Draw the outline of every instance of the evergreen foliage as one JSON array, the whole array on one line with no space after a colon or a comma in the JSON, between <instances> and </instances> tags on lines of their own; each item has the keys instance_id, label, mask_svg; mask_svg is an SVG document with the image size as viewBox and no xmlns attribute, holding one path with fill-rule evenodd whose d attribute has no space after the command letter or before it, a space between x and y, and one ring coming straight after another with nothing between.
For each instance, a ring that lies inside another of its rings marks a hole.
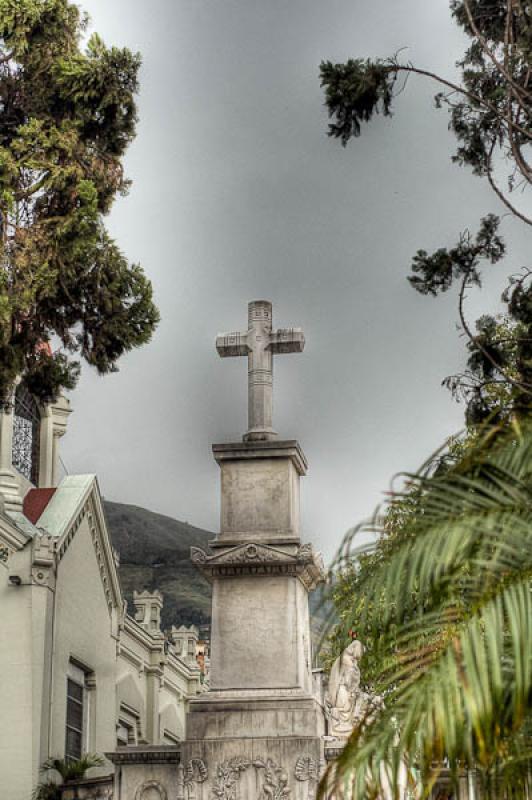
<instances>
[{"instance_id":1,"label":"evergreen foliage","mask_svg":"<svg viewBox=\"0 0 532 800\"><path fill-rule=\"evenodd\" d=\"M355 630L361 640L371 645L361 672L373 689L384 694L385 708L377 718L357 727L327 781L337 782L342 798L356 800L376 797L387 777L397 778L401 762L417 769L426 798L445 762L455 778L466 769L475 769L489 798L523 798L530 789L532 745L532 426L526 424L485 428L481 437L450 453L450 460L438 457L431 467L409 477L408 489L392 498L386 514L364 527L381 537L375 553L354 559L347 541L346 570L340 572L335 598L341 621L335 634L338 649L347 643L349 630Z\"/></svg>"},{"instance_id":2,"label":"evergreen foliage","mask_svg":"<svg viewBox=\"0 0 532 800\"><path fill-rule=\"evenodd\" d=\"M0 289L0 396L5 396L16 378L21 375L34 395L46 402L56 397L61 388L73 388L79 373L79 355L102 374L115 370L122 354L149 341L159 317L152 298L152 288L138 264L131 266L106 231L103 221L116 196L129 188L120 160L135 134L139 56L126 49L107 48L99 37L92 34L84 51L79 44L88 24L76 5L64 0L0 0Z\"/></svg>"},{"instance_id":3,"label":"evergreen foliage","mask_svg":"<svg viewBox=\"0 0 532 800\"><path fill-rule=\"evenodd\" d=\"M532 225L532 219L518 207L514 196L532 183L532 167L529 161L532 138L532 7L521 0L450 0L450 11L471 42L459 64L461 79L458 83L395 57L384 60L349 59L345 64L321 63L321 81L330 118L329 136L340 139L343 146L360 135L362 123L368 124L378 112L391 117L397 78L414 74L433 80L443 87L435 98L437 107L445 106L449 112L449 126L459 142L452 161L471 168L474 174L487 179L498 198L510 212L526 224ZM487 419L499 419L514 412L529 413L532 391L532 273L528 268L511 278L502 299L506 306L505 312L497 317L484 317L478 321L476 333L466 322L463 307L465 292L472 285L481 286L480 258L496 264L505 255L505 245L497 231L499 219L491 214L482 220L476 240L466 230L455 247L439 249L432 255L421 249L413 259L410 281L415 289L425 294L437 295L459 282L461 324L468 337L469 357L465 371L444 381L457 397L467 402L467 422L477 424ZM506 185L501 185L497 177L499 167L507 168Z\"/></svg>"}]
</instances>

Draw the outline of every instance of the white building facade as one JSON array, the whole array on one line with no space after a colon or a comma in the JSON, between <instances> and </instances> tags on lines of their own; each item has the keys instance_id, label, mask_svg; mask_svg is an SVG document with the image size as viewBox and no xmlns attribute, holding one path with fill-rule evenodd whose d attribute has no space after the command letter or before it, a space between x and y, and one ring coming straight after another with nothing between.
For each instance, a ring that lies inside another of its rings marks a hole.
<instances>
[{"instance_id":1,"label":"white building facade","mask_svg":"<svg viewBox=\"0 0 532 800\"><path fill-rule=\"evenodd\" d=\"M106 525L97 478L93 475L67 476L57 485L59 470L58 439L65 431L70 408L64 399L41 410L23 391L0 412L0 710L0 769L5 800L29 800L38 781L40 764L49 757L76 758L85 753L105 754L122 745L156 747L174 746L184 739L187 702L202 690L201 675L191 642L197 642L197 629L181 629L178 637L167 639L160 629L161 594L135 593L135 616L128 616L118 577L117 562ZM99 769L100 776L114 772L112 763Z\"/></svg>"}]
</instances>

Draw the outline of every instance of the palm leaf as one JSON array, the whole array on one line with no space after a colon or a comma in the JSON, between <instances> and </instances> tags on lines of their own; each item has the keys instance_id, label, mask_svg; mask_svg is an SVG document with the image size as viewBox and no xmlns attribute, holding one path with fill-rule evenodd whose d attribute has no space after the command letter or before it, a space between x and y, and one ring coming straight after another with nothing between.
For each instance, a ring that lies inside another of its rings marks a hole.
<instances>
[{"instance_id":1,"label":"palm leaf","mask_svg":"<svg viewBox=\"0 0 532 800\"><path fill-rule=\"evenodd\" d=\"M496 444L481 448L451 470L439 476L409 476L422 492L417 514L379 563L357 581L357 602L362 609L360 619L365 630L371 632L388 666L380 676L380 688L387 695L385 712L363 731L355 731L336 765L334 780L345 798L365 798L382 789L388 778L396 789L401 762L419 765L423 785L428 788L445 757L455 772L464 767L481 768L483 777L499 792L506 781L516 787L528 762L531 739L525 733L531 717L532 679L532 494L531 490L532 436L530 428L500 436ZM345 629L353 623L346 614Z\"/></svg>"}]
</instances>

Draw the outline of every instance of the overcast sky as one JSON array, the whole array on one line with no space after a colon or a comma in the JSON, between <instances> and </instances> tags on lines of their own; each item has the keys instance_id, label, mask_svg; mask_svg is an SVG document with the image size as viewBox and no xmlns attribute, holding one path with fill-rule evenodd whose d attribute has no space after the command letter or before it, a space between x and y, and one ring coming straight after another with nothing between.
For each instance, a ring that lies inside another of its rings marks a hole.
<instances>
[{"instance_id":1,"label":"overcast sky","mask_svg":"<svg viewBox=\"0 0 532 800\"><path fill-rule=\"evenodd\" d=\"M275 358L274 425L282 438L298 438L311 464L302 492L303 538L315 542L330 558L346 530L373 511L396 472L415 469L445 438L462 426L462 411L440 382L464 363L464 342L457 332L456 294L435 299L418 296L405 280L415 250L453 244L463 227L475 229L482 214L501 210L484 182L449 162L454 143L444 112L433 110L434 85L414 78L396 103L393 120L378 118L346 150L326 136L327 119L318 74L320 60L389 55L404 46L403 57L450 76L465 43L450 19L447 0L155 0L87 0L82 4L106 42L142 52L139 135L126 156L126 171L134 183L128 198L118 200L108 220L110 231L130 260L140 261L153 282L162 320L153 343L123 359L119 374L98 379L87 367L71 399L75 411L61 449L69 472L96 472L106 498L137 504L216 531L218 527L218 471L210 452L211 443L239 439L246 427L247 372L245 359L219 359L213 344L218 331L245 329L248 300L269 299L274 303L274 325L304 327L305 353ZM526 262L526 230L509 220L510 258L467 305L471 319L496 305L503 277Z\"/></svg>"}]
</instances>

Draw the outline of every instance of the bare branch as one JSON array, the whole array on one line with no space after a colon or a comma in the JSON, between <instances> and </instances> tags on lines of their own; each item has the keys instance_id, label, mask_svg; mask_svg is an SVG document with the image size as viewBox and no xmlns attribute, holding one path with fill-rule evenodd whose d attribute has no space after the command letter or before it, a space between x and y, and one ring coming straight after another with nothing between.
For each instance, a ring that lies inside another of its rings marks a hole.
<instances>
[{"instance_id":1,"label":"bare branch","mask_svg":"<svg viewBox=\"0 0 532 800\"><path fill-rule=\"evenodd\" d=\"M411 64L407 65L398 64L394 64L390 67L390 71L397 72L408 72L431 78L435 82L439 83L468 98L475 104L488 109L507 127L508 123L505 117L498 108L488 101L469 91L464 87L445 79L433 72L415 67ZM532 140L532 132L513 121L512 129L518 131L527 139Z\"/></svg>"}]
</instances>

